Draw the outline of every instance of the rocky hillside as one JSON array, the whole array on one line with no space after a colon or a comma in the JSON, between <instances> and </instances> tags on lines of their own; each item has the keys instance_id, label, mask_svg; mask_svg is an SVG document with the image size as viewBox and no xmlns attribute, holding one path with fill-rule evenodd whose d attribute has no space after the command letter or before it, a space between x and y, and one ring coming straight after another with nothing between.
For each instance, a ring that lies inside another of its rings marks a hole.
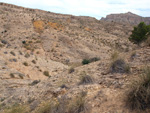
<instances>
[{"instance_id":1,"label":"rocky hillside","mask_svg":"<svg viewBox=\"0 0 150 113\"><path fill-rule=\"evenodd\" d=\"M150 17L142 17L138 15L134 14L130 12L126 13L116 14L113 14L107 15L106 18L101 18L101 20L106 21L113 22L111 21L115 22L127 24L137 25L138 24L141 22L145 22L146 24L150 24Z\"/></svg>"},{"instance_id":2,"label":"rocky hillside","mask_svg":"<svg viewBox=\"0 0 150 113\"><path fill-rule=\"evenodd\" d=\"M82 17L78 16L57 14L36 9L30 9L4 3L0 3L0 79L0 112L5 113L50 113L61 113L65 112L70 113L78 112L103 113L109 112L110 113L129 113L134 112L127 108L124 101L126 86L131 79L142 73L142 68L150 63L149 55L149 48L148 46L141 48L131 43L128 39L134 26L127 24L120 24L116 22L108 22L96 20L95 18L89 17ZM120 62L115 64L114 65L115 61Z\"/></svg>"}]
</instances>

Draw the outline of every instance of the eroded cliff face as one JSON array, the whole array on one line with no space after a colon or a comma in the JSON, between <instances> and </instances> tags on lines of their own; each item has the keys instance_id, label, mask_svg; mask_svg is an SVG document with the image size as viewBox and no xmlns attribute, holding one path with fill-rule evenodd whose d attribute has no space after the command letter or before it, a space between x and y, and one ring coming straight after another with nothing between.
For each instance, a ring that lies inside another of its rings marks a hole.
<instances>
[{"instance_id":1,"label":"eroded cliff face","mask_svg":"<svg viewBox=\"0 0 150 113\"><path fill-rule=\"evenodd\" d=\"M142 17L138 15L134 14L130 12L126 13L116 14L113 14L107 15L106 18L102 18L101 20L106 21L112 22L110 21L114 22L123 23L127 24L126 23L130 24L135 25L139 24L141 22L145 22L146 24L150 24L150 17Z\"/></svg>"}]
</instances>

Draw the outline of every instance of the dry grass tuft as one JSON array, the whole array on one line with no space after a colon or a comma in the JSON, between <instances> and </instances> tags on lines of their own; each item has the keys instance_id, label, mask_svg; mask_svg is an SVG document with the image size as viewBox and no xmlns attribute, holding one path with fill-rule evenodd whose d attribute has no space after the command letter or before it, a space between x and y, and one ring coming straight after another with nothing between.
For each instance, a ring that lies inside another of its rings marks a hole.
<instances>
[{"instance_id":1,"label":"dry grass tuft","mask_svg":"<svg viewBox=\"0 0 150 113\"><path fill-rule=\"evenodd\" d=\"M83 85L92 84L94 83L94 78L93 78L85 73L84 71L81 75L79 85Z\"/></svg>"},{"instance_id":2,"label":"dry grass tuft","mask_svg":"<svg viewBox=\"0 0 150 113\"><path fill-rule=\"evenodd\" d=\"M126 95L126 100L125 100L127 107L131 109L132 110L144 110L144 111L150 108L150 68L147 68L144 75L139 76L139 78L134 80L129 86L129 88Z\"/></svg>"},{"instance_id":3,"label":"dry grass tuft","mask_svg":"<svg viewBox=\"0 0 150 113\"><path fill-rule=\"evenodd\" d=\"M117 59L115 60L111 63L110 70L111 73L130 73L130 66L122 59Z\"/></svg>"},{"instance_id":4,"label":"dry grass tuft","mask_svg":"<svg viewBox=\"0 0 150 113\"><path fill-rule=\"evenodd\" d=\"M37 111L39 112L37 113L91 113L91 107L86 103L86 99L85 98L87 93L85 92L83 92L81 93L77 96L71 99L69 99L65 96L60 97L62 98L57 99L55 98L50 101L51 102L47 102L41 105Z\"/></svg>"},{"instance_id":5,"label":"dry grass tuft","mask_svg":"<svg viewBox=\"0 0 150 113\"><path fill-rule=\"evenodd\" d=\"M8 108L5 108L3 113L30 113L29 110L30 112L30 108L28 106L24 105L21 105L18 104L14 105Z\"/></svg>"}]
</instances>

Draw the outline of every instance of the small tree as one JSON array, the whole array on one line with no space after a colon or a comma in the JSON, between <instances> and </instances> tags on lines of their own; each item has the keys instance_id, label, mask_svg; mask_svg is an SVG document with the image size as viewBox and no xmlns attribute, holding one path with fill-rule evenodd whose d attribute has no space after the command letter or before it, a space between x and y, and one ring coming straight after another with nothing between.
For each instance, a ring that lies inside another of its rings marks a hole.
<instances>
[{"instance_id":1,"label":"small tree","mask_svg":"<svg viewBox=\"0 0 150 113\"><path fill-rule=\"evenodd\" d=\"M134 27L134 31L133 29L131 36L130 35L129 40L137 44L138 44L147 39L148 35L150 35L150 25L147 25L143 22L142 22L137 25L139 26Z\"/></svg>"}]
</instances>

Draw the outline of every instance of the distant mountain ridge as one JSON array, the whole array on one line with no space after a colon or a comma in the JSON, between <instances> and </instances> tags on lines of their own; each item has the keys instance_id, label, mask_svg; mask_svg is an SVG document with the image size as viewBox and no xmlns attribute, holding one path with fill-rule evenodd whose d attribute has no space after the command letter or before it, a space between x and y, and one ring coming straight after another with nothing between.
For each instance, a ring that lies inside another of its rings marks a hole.
<instances>
[{"instance_id":1,"label":"distant mountain ridge","mask_svg":"<svg viewBox=\"0 0 150 113\"><path fill-rule=\"evenodd\" d=\"M106 21L112 22L110 21L121 23L126 23L136 25L143 21L144 22L147 24L150 24L150 17L142 17L138 15L134 14L130 12L126 12L128 13L113 14L107 15L106 18L101 18L101 20Z\"/></svg>"}]
</instances>

